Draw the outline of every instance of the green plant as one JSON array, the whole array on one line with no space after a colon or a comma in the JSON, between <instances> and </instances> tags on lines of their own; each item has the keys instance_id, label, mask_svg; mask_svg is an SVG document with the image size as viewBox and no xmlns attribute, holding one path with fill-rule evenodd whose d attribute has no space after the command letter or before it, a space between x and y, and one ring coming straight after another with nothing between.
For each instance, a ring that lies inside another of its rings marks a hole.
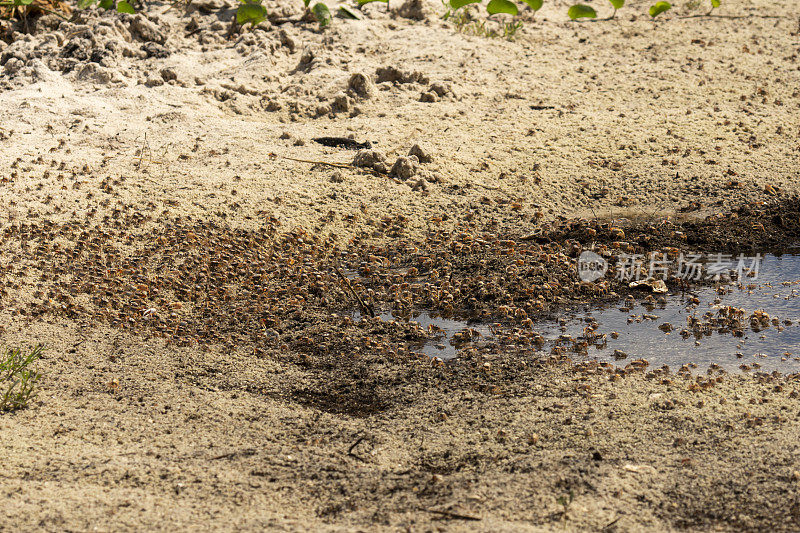
<instances>
[{"instance_id":1,"label":"green plant","mask_svg":"<svg viewBox=\"0 0 800 533\"><path fill-rule=\"evenodd\" d=\"M447 10L442 17L445 20L449 20L455 24L458 31L492 38L501 36L506 39L513 39L518 31L524 23L516 18L519 14L519 7L511 0L490 0L485 8L489 16L485 19L476 19L467 7L473 4L480 4L482 0L442 0ZM543 0L522 0L535 14L543 6ZM510 21L499 17L503 15L508 15L512 17Z\"/></svg>"},{"instance_id":2,"label":"green plant","mask_svg":"<svg viewBox=\"0 0 800 533\"><path fill-rule=\"evenodd\" d=\"M581 18L596 19L597 17L597 12L593 7L583 4L578 4L571 6L568 10L568 17L573 21ZM610 20L615 18L617 11L625 5L625 0L608 0L614 9L613 13L610 16L602 20Z\"/></svg>"},{"instance_id":3,"label":"green plant","mask_svg":"<svg viewBox=\"0 0 800 533\"><path fill-rule=\"evenodd\" d=\"M654 18L660 14L669 10L673 6L669 2L665 1L660 1L653 5L649 9L649 13L652 18Z\"/></svg>"},{"instance_id":4,"label":"green plant","mask_svg":"<svg viewBox=\"0 0 800 533\"><path fill-rule=\"evenodd\" d=\"M534 14L534 19L536 14L542 7L543 5L543 0L522 0L530 7Z\"/></svg>"},{"instance_id":5,"label":"green plant","mask_svg":"<svg viewBox=\"0 0 800 533\"><path fill-rule=\"evenodd\" d=\"M344 18L356 20L361 20L362 17L358 11L348 6L344 5L339 5L339 14Z\"/></svg>"},{"instance_id":6,"label":"green plant","mask_svg":"<svg viewBox=\"0 0 800 533\"><path fill-rule=\"evenodd\" d=\"M236 16L236 22L240 25L244 25L250 23L252 28L267 19L267 9L261 4L262 0L240 0L240 4L237 9Z\"/></svg>"},{"instance_id":7,"label":"green plant","mask_svg":"<svg viewBox=\"0 0 800 533\"><path fill-rule=\"evenodd\" d=\"M568 515L568 510L574 499L574 493L571 489L568 494L557 497L557 501L563 508L562 514L565 527Z\"/></svg>"},{"instance_id":8,"label":"green plant","mask_svg":"<svg viewBox=\"0 0 800 533\"><path fill-rule=\"evenodd\" d=\"M29 368L42 355L43 347L38 345L25 355L20 349L7 350L0 358L0 411L11 411L24 408L34 395L34 388L40 376L38 372Z\"/></svg>"},{"instance_id":9,"label":"green plant","mask_svg":"<svg viewBox=\"0 0 800 533\"><path fill-rule=\"evenodd\" d=\"M568 17L572 20L576 20L580 18L588 18L593 19L597 18L597 14L594 8L590 6L582 4L577 4L572 6L568 10Z\"/></svg>"},{"instance_id":10,"label":"green plant","mask_svg":"<svg viewBox=\"0 0 800 533\"><path fill-rule=\"evenodd\" d=\"M115 0L78 0L77 7L82 10L97 4L103 9L108 10L116 9L117 12L124 13L134 14L135 10L129 2L125 0L119 0L115 2Z\"/></svg>"},{"instance_id":11,"label":"green plant","mask_svg":"<svg viewBox=\"0 0 800 533\"><path fill-rule=\"evenodd\" d=\"M321 27L326 27L331 23L332 17L331 13L329 9L326 4L319 2L314 5L311 10L320 26Z\"/></svg>"},{"instance_id":12,"label":"green plant","mask_svg":"<svg viewBox=\"0 0 800 533\"><path fill-rule=\"evenodd\" d=\"M721 0L711 0L711 8L708 12L707 15L711 15L714 9L719 8L721 4Z\"/></svg>"}]
</instances>

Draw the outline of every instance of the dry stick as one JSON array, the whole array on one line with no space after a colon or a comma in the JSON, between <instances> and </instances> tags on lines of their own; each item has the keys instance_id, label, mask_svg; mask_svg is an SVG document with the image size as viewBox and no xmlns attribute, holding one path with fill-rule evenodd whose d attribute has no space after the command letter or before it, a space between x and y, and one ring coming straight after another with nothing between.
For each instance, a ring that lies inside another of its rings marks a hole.
<instances>
[{"instance_id":1,"label":"dry stick","mask_svg":"<svg viewBox=\"0 0 800 533\"><path fill-rule=\"evenodd\" d=\"M347 452L348 456L350 456L360 461L365 462L367 461L354 453L355 448L363 441L365 440L365 436L360 436L350 447Z\"/></svg>"},{"instance_id":2,"label":"dry stick","mask_svg":"<svg viewBox=\"0 0 800 533\"><path fill-rule=\"evenodd\" d=\"M441 515L446 517L459 519L473 521L478 521L483 520L479 517L444 511L432 509L428 509L420 507L419 510Z\"/></svg>"},{"instance_id":3,"label":"dry stick","mask_svg":"<svg viewBox=\"0 0 800 533\"><path fill-rule=\"evenodd\" d=\"M344 282L346 286L358 302L363 312L370 315L370 317L375 317L374 310L363 301L353 288L349 280L341 271L338 266L334 265L334 267L337 273Z\"/></svg>"},{"instance_id":4,"label":"dry stick","mask_svg":"<svg viewBox=\"0 0 800 533\"><path fill-rule=\"evenodd\" d=\"M721 15L713 14L709 13L682 16L676 17L679 19L702 18L707 18L705 17L714 18L735 19L756 18L771 19L775 19L790 18L786 16L774 15L758 15L754 14L748 15Z\"/></svg>"}]
</instances>

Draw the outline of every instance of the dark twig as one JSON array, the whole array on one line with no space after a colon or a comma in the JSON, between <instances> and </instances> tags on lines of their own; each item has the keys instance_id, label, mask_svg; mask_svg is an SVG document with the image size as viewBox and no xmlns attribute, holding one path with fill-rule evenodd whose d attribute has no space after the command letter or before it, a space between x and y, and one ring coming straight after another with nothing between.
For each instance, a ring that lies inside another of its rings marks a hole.
<instances>
[{"instance_id":1,"label":"dark twig","mask_svg":"<svg viewBox=\"0 0 800 533\"><path fill-rule=\"evenodd\" d=\"M736 19L754 18L773 19L777 19L788 18L788 17L777 15L759 15L755 14L747 15L724 15L714 14L710 13L706 13L691 15L679 16L678 19L703 18L713 18Z\"/></svg>"},{"instance_id":2,"label":"dark twig","mask_svg":"<svg viewBox=\"0 0 800 533\"><path fill-rule=\"evenodd\" d=\"M363 313L368 314L373 318L376 316L374 311L371 306L367 305L360 297L353 288L349 280L341 271L338 266L334 265L334 268L339 276L342 280L347 288L349 289L350 293L354 296L362 310Z\"/></svg>"},{"instance_id":3,"label":"dark twig","mask_svg":"<svg viewBox=\"0 0 800 533\"><path fill-rule=\"evenodd\" d=\"M256 450L249 448L250 449L238 450L217 456L211 458L211 460L217 460L224 459L233 458L237 456L243 456L245 457L255 455Z\"/></svg>"},{"instance_id":4,"label":"dark twig","mask_svg":"<svg viewBox=\"0 0 800 533\"><path fill-rule=\"evenodd\" d=\"M365 462L366 462L366 460L359 456L354 453L353 453L355 449L359 444L365 440L365 436L360 436L350 447L347 452L348 456L352 457L360 461Z\"/></svg>"},{"instance_id":5,"label":"dark twig","mask_svg":"<svg viewBox=\"0 0 800 533\"><path fill-rule=\"evenodd\" d=\"M473 521L479 521L483 518L458 513L454 513L449 511L445 511L433 509L428 509L420 507L420 510L435 514L441 515L446 517L464 520Z\"/></svg>"}]
</instances>

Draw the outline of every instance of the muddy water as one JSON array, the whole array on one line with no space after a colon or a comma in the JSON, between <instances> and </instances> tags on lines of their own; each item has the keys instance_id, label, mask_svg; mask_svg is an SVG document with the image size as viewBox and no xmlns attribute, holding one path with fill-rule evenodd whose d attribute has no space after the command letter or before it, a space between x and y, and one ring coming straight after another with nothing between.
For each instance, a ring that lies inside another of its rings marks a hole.
<instances>
[{"instance_id":1,"label":"muddy water","mask_svg":"<svg viewBox=\"0 0 800 533\"><path fill-rule=\"evenodd\" d=\"M577 337L581 335L587 319L597 321L599 333L606 333L606 344L603 348L589 347L588 358L624 364L618 357L627 354L626 359L645 358L653 368L667 365L675 369L685 364L695 363L702 370L714 362L730 371L752 370L790 372L800 372L800 255L772 255L766 254L757 277L744 287L725 285L729 292L722 294L714 287L703 288L686 294L665 295L665 303L648 306L638 302L627 311L620 305L605 309L582 309L570 315L563 325L539 324L537 328L544 337L551 340L564 333ZM743 310L744 326L741 337L714 328L706 333L694 334L698 328L687 327L687 318L698 318L701 324L710 322L703 317L709 313L715 316L727 305ZM749 317L760 310L767 313L770 319L752 327ZM668 333L658 327L667 328L666 323L676 328ZM689 336L679 335L682 330L689 330ZM611 332L617 332L618 338L612 338ZM691 303L695 297L700 303Z\"/></svg>"},{"instance_id":2,"label":"muddy water","mask_svg":"<svg viewBox=\"0 0 800 533\"><path fill-rule=\"evenodd\" d=\"M560 321L538 322L534 329L547 340L543 350L549 352L561 337L568 336L579 341L584 337L584 328L591 322L597 322L597 333L604 336L604 341L590 344L585 354L569 353L574 360L596 359L623 365L632 359L645 358L653 368L667 365L675 370L686 364L693 364L703 370L713 363L735 372L746 370L792 372L800 372L800 255L788 254L780 255L765 254L758 275L744 286L730 284L702 288L682 294L667 294L653 305L642 302L642 297L628 307L623 301L609 308L578 308L565 313ZM416 348L426 355L447 360L458 356L459 350L452 342L454 334L470 328L480 333L477 342L491 342L494 338L490 326L451 318L433 317L425 311L410 318L427 330L430 325L439 330L437 337ZM726 305L741 309L743 329L740 336L711 327L702 332L689 326L687 319L697 319L701 325L709 322L708 316L717 316ZM765 311L771 318L753 327L749 318L756 311ZM397 320L389 313L383 313L383 320Z\"/></svg>"}]
</instances>

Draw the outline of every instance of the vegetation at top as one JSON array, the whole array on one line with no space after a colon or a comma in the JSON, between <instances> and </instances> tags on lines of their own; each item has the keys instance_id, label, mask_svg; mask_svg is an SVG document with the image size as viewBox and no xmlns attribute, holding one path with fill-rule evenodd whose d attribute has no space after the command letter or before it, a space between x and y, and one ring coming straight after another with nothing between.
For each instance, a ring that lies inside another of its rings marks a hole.
<instances>
[{"instance_id":1,"label":"vegetation at top","mask_svg":"<svg viewBox=\"0 0 800 533\"><path fill-rule=\"evenodd\" d=\"M483 0L442 0L446 10L442 18L453 22L460 31L469 31L482 36L512 38L522 25L520 18L521 11L527 8L532 14L531 19L535 18L536 14L543 6L545 0L487 0L485 7L486 17L479 17L475 8L483 5ZM68 0L0 0L0 17L26 16L31 13L40 12L50 13L66 19L73 10ZM239 0L235 21L241 26L249 25L254 27L268 19L268 10L261 0ZM613 11L605 18L599 19L597 10L590 5L578 3L569 7L566 14L570 20L610 20L615 18L617 11L625 7L625 0L608 0ZM94 6L122 13L135 14L134 0L77 0L75 6L79 11ZM332 24L334 13L323 1L303 0L308 20L315 19L321 29ZM336 15L346 19L362 19L360 7L373 2L386 3L388 8L389 0L350 0L354 4L337 6ZM658 0L648 8L648 14L653 19L672 8L672 4L665 0ZM710 0L710 10L704 15L708 16L721 5L721 0ZM706 0L692 0L687 7L695 7ZM189 3L193 0L182 0Z\"/></svg>"}]
</instances>

